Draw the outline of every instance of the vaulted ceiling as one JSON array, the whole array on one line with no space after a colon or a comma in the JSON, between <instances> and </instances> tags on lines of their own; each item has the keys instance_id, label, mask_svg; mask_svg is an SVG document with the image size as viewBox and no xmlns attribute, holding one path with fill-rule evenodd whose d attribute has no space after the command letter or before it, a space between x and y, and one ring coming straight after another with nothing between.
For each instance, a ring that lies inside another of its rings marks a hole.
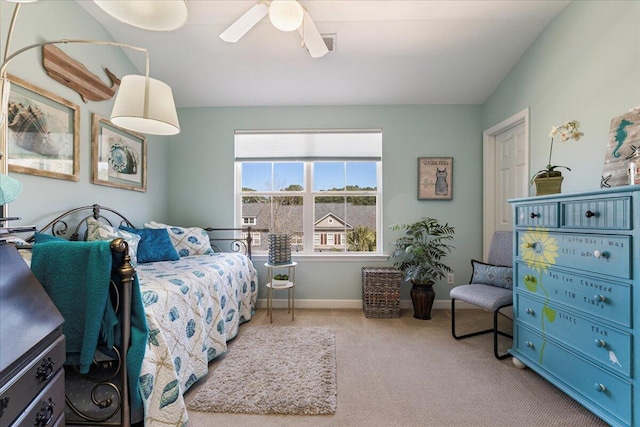
<instances>
[{"instance_id":1,"label":"vaulted ceiling","mask_svg":"<svg viewBox=\"0 0 640 427\"><path fill-rule=\"evenodd\" d=\"M308 11L321 34L336 34L336 50L314 60L302 46L299 32L282 32L273 27L267 16L236 43L226 43L218 37L224 30L257 2L240 0L225 1L187 0L189 19L185 26L173 32L151 32L125 25L108 16L92 2L78 0L80 4L103 25L116 41L146 47L150 50L152 76L168 83L173 89L178 107L225 106L386 105L409 104L482 104L553 18L571 2L562 0L418 1L312 0L300 2ZM138 54L126 52L142 72L145 66Z\"/></svg>"}]
</instances>

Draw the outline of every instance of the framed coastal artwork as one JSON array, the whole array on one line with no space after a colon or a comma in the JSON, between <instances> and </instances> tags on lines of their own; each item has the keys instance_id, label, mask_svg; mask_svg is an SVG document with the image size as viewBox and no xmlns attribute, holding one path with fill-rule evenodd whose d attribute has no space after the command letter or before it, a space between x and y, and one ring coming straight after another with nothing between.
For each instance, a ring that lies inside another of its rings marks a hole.
<instances>
[{"instance_id":1,"label":"framed coastal artwork","mask_svg":"<svg viewBox=\"0 0 640 427\"><path fill-rule=\"evenodd\" d=\"M452 200L453 157L420 157L418 160L418 200Z\"/></svg>"},{"instance_id":2,"label":"framed coastal artwork","mask_svg":"<svg viewBox=\"0 0 640 427\"><path fill-rule=\"evenodd\" d=\"M11 83L7 114L7 146L9 171L46 177L75 181L79 181L79 107L63 98L9 74L8 78Z\"/></svg>"},{"instance_id":3,"label":"framed coastal artwork","mask_svg":"<svg viewBox=\"0 0 640 427\"><path fill-rule=\"evenodd\" d=\"M93 113L92 118L92 183L107 186L136 191L146 192L147 184L147 149L145 137L114 125L109 120Z\"/></svg>"},{"instance_id":4,"label":"framed coastal artwork","mask_svg":"<svg viewBox=\"0 0 640 427\"><path fill-rule=\"evenodd\" d=\"M608 141L601 180L601 188L608 188L630 184L629 175L629 162L633 158L640 155L640 107L612 119L611 121Z\"/></svg>"}]
</instances>

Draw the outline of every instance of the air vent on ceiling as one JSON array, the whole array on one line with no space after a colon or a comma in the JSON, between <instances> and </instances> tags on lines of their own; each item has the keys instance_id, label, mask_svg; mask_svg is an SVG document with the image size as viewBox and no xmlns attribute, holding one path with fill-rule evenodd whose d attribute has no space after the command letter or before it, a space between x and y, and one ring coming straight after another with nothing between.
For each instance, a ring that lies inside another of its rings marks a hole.
<instances>
[{"instance_id":1,"label":"air vent on ceiling","mask_svg":"<svg viewBox=\"0 0 640 427\"><path fill-rule=\"evenodd\" d=\"M321 36L323 40L329 51L330 52L335 52L337 44L337 34L321 34Z\"/></svg>"}]
</instances>

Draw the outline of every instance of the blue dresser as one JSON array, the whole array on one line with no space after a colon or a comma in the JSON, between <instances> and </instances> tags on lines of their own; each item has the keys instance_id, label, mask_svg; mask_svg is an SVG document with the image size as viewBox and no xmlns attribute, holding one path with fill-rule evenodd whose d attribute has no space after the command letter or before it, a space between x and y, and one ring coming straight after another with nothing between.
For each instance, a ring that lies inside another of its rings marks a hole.
<instances>
[{"instance_id":1,"label":"blue dresser","mask_svg":"<svg viewBox=\"0 0 640 427\"><path fill-rule=\"evenodd\" d=\"M551 195L510 200L514 209L514 337L512 355L555 385L611 425L618 426L640 425L640 279L640 186L635 185L588 192Z\"/></svg>"}]
</instances>

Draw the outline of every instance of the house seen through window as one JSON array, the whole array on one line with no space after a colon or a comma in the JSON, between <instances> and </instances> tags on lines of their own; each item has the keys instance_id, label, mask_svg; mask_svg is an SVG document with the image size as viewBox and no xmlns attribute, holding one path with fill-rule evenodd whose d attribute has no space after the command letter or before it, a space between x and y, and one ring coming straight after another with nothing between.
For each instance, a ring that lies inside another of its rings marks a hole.
<instances>
[{"instance_id":1,"label":"house seen through window","mask_svg":"<svg viewBox=\"0 0 640 427\"><path fill-rule=\"evenodd\" d=\"M313 254L380 253L381 180L381 131L349 132L280 133L236 133L236 209L239 225L256 228L252 244L254 253L268 252L268 233L286 233L291 235L292 253Z\"/></svg>"}]
</instances>

